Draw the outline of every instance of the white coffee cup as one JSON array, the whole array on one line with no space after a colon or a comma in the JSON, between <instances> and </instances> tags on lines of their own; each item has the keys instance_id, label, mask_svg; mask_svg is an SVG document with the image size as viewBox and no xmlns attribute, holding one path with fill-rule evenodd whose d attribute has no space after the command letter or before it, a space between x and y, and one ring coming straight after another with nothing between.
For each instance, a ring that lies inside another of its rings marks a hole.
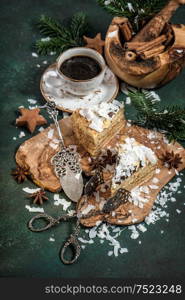
<instances>
[{"instance_id":1,"label":"white coffee cup","mask_svg":"<svg viewBox=\"0 0 185 300\"><path fill-rule=\"evenodd\" d=\"M76 47L65 51L58 57L57 62L56 69L58 76L62 79L63 85L62 83L62 88L63 90L75 95L85 95L91 92L95 89L101 84L103 80L106 67L106 64L104 59L103 56L96 51L95 50L83 47ZM86 56L92 58L98 62L101 68L101 69L100 73L96 76L90 79L84 80L78 80L71 78L68 77L62 73L60 69L63 62L75 56Z\"/></svg>"}]
</instances>

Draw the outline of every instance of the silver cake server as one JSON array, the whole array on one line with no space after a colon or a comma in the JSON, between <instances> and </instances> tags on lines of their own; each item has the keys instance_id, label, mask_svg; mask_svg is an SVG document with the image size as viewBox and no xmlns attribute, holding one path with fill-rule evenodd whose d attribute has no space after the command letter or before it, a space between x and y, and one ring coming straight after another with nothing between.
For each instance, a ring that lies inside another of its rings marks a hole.
<instances>
[{"instance_id":1,"label":"silver cake server","mask_svg":"<svg viewBox=\"0 0 185 300\"><path fill-rule=\"evenodd\" d=\"M73 149L69 147L65 147L64 141L58 121L58 110L56 109L56 105L52 100L46 104L46 108L50 118L52 118L54 122L59 136L60 142L60 151L58 152L52 157L51 162L54 167L55 173L59 179L62 187L65 193L72 201L77 202L80 198L82 194L83 190L83 183L82 172L79 161L79 154Z\"/></svg>"}]
</instances>

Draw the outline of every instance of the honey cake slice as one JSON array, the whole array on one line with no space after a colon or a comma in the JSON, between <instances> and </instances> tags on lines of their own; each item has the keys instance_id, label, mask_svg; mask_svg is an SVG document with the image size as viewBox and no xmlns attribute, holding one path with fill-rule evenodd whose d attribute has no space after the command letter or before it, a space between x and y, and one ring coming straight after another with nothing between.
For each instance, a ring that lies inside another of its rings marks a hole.
<instances>
[{"instance_id":1,"label":"honey cake slice","mask_svg":"<svg viewBox=\"0 0 185 300\"><path fill-rule=\"evenodd\" d=\"M85 149L88 152L93 156L96 156L112 139L125 125L124 113L123 104L116 100L112 101L114 102L108 103L104 102L100 104L94 106L90 108L86 108L75 111L72 116L73 126L73 130L76 137L78 141Z\"/></svg>"},{"instance_id":2,"label":"honey cake slice","mask_svg":"<svg viewBox=\"0 0 185 300\"><path fill-rule=\"evenodd\" d=\"M158 161L157 157L153 151L149 148L139 143L133 138L126 137L124 143L119 145L118 152L118 156L115 168L114 175L112 179L112 184L111 191L113 195L119 188L124 188L128 190L131 190L137 186L149 180L154 174L155 170L157 167Z\"/></svg>"}]
</instances>

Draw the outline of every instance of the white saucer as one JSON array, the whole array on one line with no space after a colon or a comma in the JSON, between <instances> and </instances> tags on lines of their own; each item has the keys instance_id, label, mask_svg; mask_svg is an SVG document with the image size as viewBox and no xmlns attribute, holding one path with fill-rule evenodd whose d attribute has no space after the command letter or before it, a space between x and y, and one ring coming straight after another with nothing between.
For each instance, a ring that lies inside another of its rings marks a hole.
<instances>
[{"instance_id":1,"label":"white saucer","mask_svg":"<svg viewBox=\"0 0 185 300\"><path fill-rule=\"evenodd\" d=\"M96 90L85 96L76 96L66 92L62 89L63 81L58 75L55 70L57 64L53 64L46 69L41 78L40 86L41 92L46 101L54 101L56 104L58 109L69 112L72 112L78 109L97 104L103 102L109 102L116 97L119 90L119 84L117 78L111 70L107 67L105 74L104 79L102 83Z\"/></svg>"}]
</instances>

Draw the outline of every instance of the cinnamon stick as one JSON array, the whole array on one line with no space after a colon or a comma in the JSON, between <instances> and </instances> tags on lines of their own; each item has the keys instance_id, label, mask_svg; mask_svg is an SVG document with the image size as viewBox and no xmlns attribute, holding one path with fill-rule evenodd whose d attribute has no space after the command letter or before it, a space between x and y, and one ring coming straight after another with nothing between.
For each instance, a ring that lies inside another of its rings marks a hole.
<instances>
[{"instance_id":1,"label":"cinnamon stick","mask_svg":"<svg viewBox=\"0 0 185 300\"><path fill-rule=\"evenodd\" d=\"M122 24L119 26L124 38L126 42L132 39L133 31L132 27L130 23L131 22L127 22L127 23Z\"/></svg>"},{"instance_id":2,"label":"cinnamon stick","mask_svg":"<svg viewBox=\"0 0 185 300\"><path fill-rule=\"evenodd\" d=\"M112 25L118 25L121 31L126 42L132 39L133 33L133 29L131 24L128 19L129 18L119 17L114 17L113 22L112 20Z\"/></svg>"},{"instance_id":3,"label":"cinnamon stick","mask_svg":"<svg viewBox=\"0 0 185 300\"><path fill-rule=\"evenodd\" d=\"M179 6L185 4L185 0L171 0L155 17L150 20L136 36L132 39L134 43L135 42L145 42L150 41L159 36L161 33L166 23L169 22L170 19Z\"/></svg>"},{"instance_id":4,"label":"cinnamon stick","mask_svg":"<svg viewBox=\"0 0 185 300\"><path fill-rule=\"evenodd\" d=\"M149 50L155 47L160 46L161 46L163 42L165 42L167 38L166 37L165 35L162 35L156 38L151 41L147 42L129 42L125 44L125 48L129 50L134 50L138 52L138 53L144 51Z\"/></svg>"},{"instance_id":5,"label":"cinnamon stick","mask_svg":"<svg viewBox=\"0 0 185 300\"><path fill-rule=\"evenodd\" d=\"M144 60L146 60L154 56L156 56L160 54L164 51L165 47L163 44L162 46L156 47L151 50L145 51L144 52L140 54L140 57Z\"/></svg>"},{"instance_id":6,"label":"cinnamon stick","mask_svg":"<svg viewBox=\"0 0 185 300\"><path fill-rule=\"evenodd\" d=\"M166 45L164 46L168 46L172 40L174 36L172 32L171 31L167 33L166 36L167 38L164 44Z\"/></svg>"}]
</instances>

